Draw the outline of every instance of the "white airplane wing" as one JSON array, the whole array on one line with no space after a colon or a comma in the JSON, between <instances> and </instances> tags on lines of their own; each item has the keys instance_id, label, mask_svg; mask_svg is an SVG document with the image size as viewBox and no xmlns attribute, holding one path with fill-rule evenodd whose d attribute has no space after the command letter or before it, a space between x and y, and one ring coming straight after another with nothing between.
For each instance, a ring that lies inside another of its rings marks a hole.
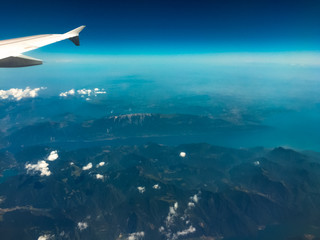
<instances>
[{"instance_id":1,"label":"white airplane wing","mask_svg":"<svg viewBox=\"0 0 320 240\"><path fill-rule=\"evenodd\" d=\"M81 26L64 34L52 34L38 35L26 37L4 40L0 41L0 67L22 67L38 65L42 64L41 60L22 55L22 53L26 52L60 41L67 39L70 39L75 45L79 46L79 34L86 26Z\"/></svg>"}]
</instances>

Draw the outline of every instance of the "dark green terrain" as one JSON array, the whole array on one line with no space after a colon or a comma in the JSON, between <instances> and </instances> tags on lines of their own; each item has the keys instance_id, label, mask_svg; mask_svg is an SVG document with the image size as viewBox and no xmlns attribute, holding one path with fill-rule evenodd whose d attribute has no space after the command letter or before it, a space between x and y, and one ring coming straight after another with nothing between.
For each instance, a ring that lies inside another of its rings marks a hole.
<instances>
[{"instance_id":1,"label":"dark green terrain","mask_svg":"<svg viewBox=\"0 0 320 240\"><path fill-rule=\"evenodd\" d=\"M51 176L42 176L36 171L27 173L24 165L46 159L53 148L38 146L24 148L15 154L4 151L1 155L1 171L2 175L0 189L0 225L1 239L33 239L46 234L54 239L127 239L130 235L142 240L141 232L145 239L225 239L233 238L244 239L262 238L279 227L289 225L292 229L285 233L285 239L306 239L319 233L320 209L320 161L316 154L303 154L289 149L279 148L271 150L260 148L238 150L213 146L206 144L191 144L174 147L152 144L146 144L141 146L99 147L69 151L58 150L59 158L54 161L47 161ZM93 167L87 171L81 168L91 162ZM281 239L284 235L274 233L274 239ZM86 223L87 227L83 229L77 223ZM179 156L180 152L187 152L185 157ZM96 167L101 162L105 162L104 166ZM14 171L14 174L8 176L8 171ZM139 191L138 187L142 187L145 191Z\"/></svg>"}]
</instances>

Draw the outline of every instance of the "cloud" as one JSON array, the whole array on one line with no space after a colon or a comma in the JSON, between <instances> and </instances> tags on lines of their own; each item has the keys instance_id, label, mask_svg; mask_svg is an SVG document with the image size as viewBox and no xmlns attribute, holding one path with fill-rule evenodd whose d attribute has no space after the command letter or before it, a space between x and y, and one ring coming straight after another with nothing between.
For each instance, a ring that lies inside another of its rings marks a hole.
<instances>
[{"instance_id":1,"label":"cloud","mask_svg":"<svg viewBox=\"0 0 320 240\"><path fill-rule=\"evenodd\" d=\"M82 169L84 170L88 170L92 168L92 163L91 162L89 163L85 166L84 165Z\"/></svg>"},{"instance_id":2,"label":"cloud","mask_svg":"<svg viewBox=\"0 0 320 240\"><path fill-rule=\"evenodd\" d=\"M41 176L50 176L51 174L51 173L48 167L49 165L46 161L42 160L43 161L38 161L38 163L36 164L26 164L25 167L26 168L28 173L31 172L37 172L39 171Z\"/></svg>"},{"instance_id":3,"label":"cloud","mask_svg":"<svg viewBox=\"0 0 320 240\"><path fill-rule=\"evenodd\" d=\"M178 202L175 202L174 206L174 210L177 210L178 208Z\"/></svg>"},{"instance_id":4,"label":"cloud","mask_svg":"<svg viewBox=\"0 0 320 240\"><path fill-rule=\"evenodd\" d=\"M179 156L183 158L186 157L186 153L184 152L180 152Z\"/></svg>"},{"instance_id":5,"label":"cloud","mask_svg":"<svg viewBox=\"0 0 320 240\"><path fill-rule=\"evenodd\" d=\"M145 191L145 187L143 187L139 186L140 187L137 187L138 190L142 195Z\"/></svg>"},{"instance_id":6,"label":"cloud","mask_svg":"<svg viewBox=\"0 0 320 240\"><path fill-rule=\"evenodd\" d=\"M54 235L46 234L41 236L40 237L39 235L38 240L47 240L55 238L54 237Z\"/></svg>"},{"instance_id":7,"label":"cloud","mask_svg":"<svg viewBox=\"0 0 320 240\"><path fill-rule=\"evenodd\" d=\"M47 160L50 161L54 161L59 157L57 151L55 150L56 151L51 151L50 155L47 157Z\"/></svg>"},{"instance_id":8,"label":"cloud","mask_svg":"<svg viewBox=\"0 0 320 240\"><path fill-rule=\"evenodd\" d=\"M82 231L86 229L87 227L88 229L88 225L87 222L78 222L77 226L80 231Z\"/></svg>"},{"instance_id":9,"label":"cloud","mask_svg":"<svg viewBox=\"0 0 320 240\"><path fill-rule=\"evenodd\" d=\"M38 96L38 93L40 90L47 89L43 87L31 89L30 87L26 87L25 89L12 88L8 90L0 90L0 99L7 99L14 100L18 101L24 98L34 98Z\"/></svg>"},{"instance_id":10,"label":"cloud","mask_svg":"<svg viewBox=\"0 0 320 240\"><path fill-rule=\"evenodd\" d=\"M159 185L160 184L155 184L154 186L153 184L153 189L157 189L157 190L161 188Z\"/></svg>"},{"instance_id":11,"label":"cloud","mask_svg":"<svg viewBox=\"0 0 320 240\"><path fill-rule=\"evenodd\" d=\"M190 198L194 203L198 203L199 199L198 194L193 195L195 196L190 197Z\"/></svg>"},{"instance_id":12,"label":"cloud","mask_svg":"<svg viewBox=\"0 0 320 240\"><path fill-rule=\"evenodd\" d=\"M105 162L100 162L100 163L96 165L96 169L97 168L101 167L105 165Z\"/></svg>"},{"instance_id":13,"label":"cloud","mask_svg":"<svg viewBox=\"0 0 320 240\"><path fill-rule=\"evenodd\" d=\"M62 92L58 95L61 97L75 96L76 94L82 97L86 97L86 100L90 100L89 96L96 96L102 94L106 94L107 92L106 93L105 89L94 88L92 91L92 89L88 89L82 88L84 89L77 89L79 90L72 89L68 91L64 92Z\"/></svg>"},{"instance_id":14,"label":"cloud","mask_svg":"<svg viewBox=\"0 0 320 240\"><path fill-rule=\"evenodd\" d=\"M178 236L183 236L187 235L196 231L196 229L191 225L189 228L182 231L179 231L175 234Z\"/></svg>"},{"instance_id":15,"label":"cloud","mask_svg":"<svg viewBox=\"0 0 320 240\"><path fill-rule=\"evenodd\" d=\"M103 89L95 88L94 90L94 94L106 94L106 91Z\"/></svg>"},{"instance_id":16,"label":"cloud","mask_svg":"<svg viewBox=\"0 0 320 240\"><path fill-rule=\"evenodd\" d=\"M143 238L144 238L145 234L144 232L138 232L134 233L131 233L128 237L127 239L130 240L139 240Z\"/></svg>"},{"instance_id":17,"label":"cloud","mask_svg":"<svg viewBox=\"0 0 320 240\"><path fill-rule=\"evenodd\" d=\"M188 205L188 207L192 208L193 207L196 205L192 202L189 202Z\"/></svg>"},{"instance_id":18,"label":"cloud","mask_svg":"<svg viewBox=\"0 0 320 240\"><path fill-rule=\"evenodd\" d=\"M171 240L176 240L183 236L187 235L191 233L193 233L197 230L191 225L190 216L190 212L193 207L195 207L195 203L199 201L199 195L202 193L200 192L189 198L193 201L188 203L188 207L179 211L180 213L183 212L183 215L179 215L177 211L179 207L179 206L178 202L175 202L173 206L169 206L169 212L167 216L165 221L165 225L160 227L158 230L162 235L165 235L166 239ZM173 230L178 226L183 226L184 224L185 228L185 229L181 231L175 231Z\"/></svg>"},{"instance_id":19,"label":"cloud","mask_svg":"<svg viewBox=\"0 0 320 240\"><path fill-rule=\"evenodd\" d=\"M75 95L75 90L73 89L70 90L65 92L61 92L59 95L59 96L64 97L71 96Z\"/></svg>"},{"instance_id":20,"label":"cloud","mask_svg":"<svg viewBox=\"0 0 320 240\"><path fill-rule=\"evenodd\" d=\"M103 180L104 178L104 176L100 174L96 174L96 179L100 179Z\"/></svg>"},{"instance_id":21,"label":"cloud","mask_svg":"<svg viewBox=\"0 0 320 240\"><path fill-rule=\"evenodd\" d=\"M79 89L81 90L77 90L77 93L80 95L86 95L90 96L92 91L93 90L87 89Z\"/></svg>"},{"instance_id":22,"label":"cloud","mask_svg":"<svg viewBox=\"0 0 320 240\"><path fill-rule=\"evenodd\" d=\"M176 212L178 208L178 203L176 202L175 201L174 206L170 206L169 208L169 212L166 219L166 223L165 221L167 227L170 227L174 222L174 218L177 217L177 212Z\"/></svg>"}]
</instances>

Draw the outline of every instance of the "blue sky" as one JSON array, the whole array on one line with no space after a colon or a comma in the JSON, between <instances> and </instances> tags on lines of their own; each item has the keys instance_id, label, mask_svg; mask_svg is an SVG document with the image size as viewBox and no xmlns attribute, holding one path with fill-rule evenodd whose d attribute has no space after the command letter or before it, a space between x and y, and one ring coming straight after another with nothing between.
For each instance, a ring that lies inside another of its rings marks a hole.
<instances>
[{"instance_id":1,"label":"blue sky","mask_svg":"<svg viewBox=\"0 0 320 240\"><path fill-rule=\"evenodd\" d=\"M27 1L13 0L1 3L0 15L1 29L0 38L3 39L45 33L62 33L84 24L88 27L82 35L82 44L86 47L80 50L82 54L169 54L229 52L264 52L287 51L318 51L320 47L320 0L294 0L288 1L258 0L226 0L222 1L214 0L175 0L124 0L102 1L93 0L89 1L73 0L63 1L59 0L51 1ZM47 51L75 51L67 44L61 44L62 48L55 48L47 47Z\"/></svg>"}]
</instances>

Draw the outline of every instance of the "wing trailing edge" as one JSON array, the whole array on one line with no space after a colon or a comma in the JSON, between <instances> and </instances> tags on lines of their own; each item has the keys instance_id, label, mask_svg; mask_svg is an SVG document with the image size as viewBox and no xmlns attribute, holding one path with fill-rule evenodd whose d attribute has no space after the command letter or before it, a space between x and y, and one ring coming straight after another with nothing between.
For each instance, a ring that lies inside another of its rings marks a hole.
<instances>
[{"instance_id":1,"label":"wing trailing edge","mask_svg":"<svg viewBox=\"0 0 320 240\"><path fill-rule=\"evenodd\" d=\"M22 55L18 55L20 56L11 56L6 58L0 59L0 67L5 68L25 67L31 66L40 65L43 63L42 60L36 59L37 58L32 58L28 56Z\"/></svg>"}]
</instances>

